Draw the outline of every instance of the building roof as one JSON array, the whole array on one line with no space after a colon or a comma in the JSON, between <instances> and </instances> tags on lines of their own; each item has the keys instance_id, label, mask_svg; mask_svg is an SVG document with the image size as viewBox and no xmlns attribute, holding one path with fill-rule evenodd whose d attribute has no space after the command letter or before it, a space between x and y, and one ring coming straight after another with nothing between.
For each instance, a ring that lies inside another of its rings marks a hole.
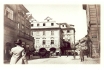
<instances>
[{"instance_id":1,"label":"building roof","mask_svg":"<svg viewBox=\"0 0 104 70\"><path fill-rule=\"evenodd\" d=\"M29 12L26 7L22 4L19 5L24 8L26 12Z\"/></svg>"}]
</instances>

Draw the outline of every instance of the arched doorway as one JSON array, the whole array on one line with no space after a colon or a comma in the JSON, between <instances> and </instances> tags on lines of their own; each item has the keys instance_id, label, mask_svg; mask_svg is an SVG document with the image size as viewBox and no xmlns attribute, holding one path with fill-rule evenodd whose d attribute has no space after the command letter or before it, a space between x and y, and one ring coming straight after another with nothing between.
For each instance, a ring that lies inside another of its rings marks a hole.
<instances>
[{"instance_id":1,"label":"arched doorway","mask_svg":"<svg viewBox=\"0 0 104 70\"><path fill-rule=\"evenodd\" d=\"M51 49L50 47L50 52L51 50L54 54L56 52L56 48L52 47Z\"/></svg>"},{"instance_id":2,"label":"arched doorway","mask_svg":"<svg viewBox=\"0 0 104 70\"><path fill-rule=\"evenodd\" d=\"M39 54L40 58L47 57L49 57L49 53L46 52L48 51L44 48L40 48L39 50Z\"/></svg>"},{"instance_id":3,"label":"arched doorway","mask_svg":"<svg viewBox=\"0 0 104 70\"><path fill-rule=\"evenodd\" d=\"M71 49L71 45L70 42L64 41L63 40L64 46L60 48L61 50L61 55L67 55L67 56L71 54L71 52L70 52L72 48Z\"/></svg>"},{"instance_id":4,"label":"arched doorway","mask_svg":"<svg viewBox=\"0 0 104 70\"><path fill-rule=\"evenodd\" d=\"M52 57L52 53L53 55L56 51L56 48L52 47L51 49L50 47L50 54Z\"/></svg>"}]
</instances>

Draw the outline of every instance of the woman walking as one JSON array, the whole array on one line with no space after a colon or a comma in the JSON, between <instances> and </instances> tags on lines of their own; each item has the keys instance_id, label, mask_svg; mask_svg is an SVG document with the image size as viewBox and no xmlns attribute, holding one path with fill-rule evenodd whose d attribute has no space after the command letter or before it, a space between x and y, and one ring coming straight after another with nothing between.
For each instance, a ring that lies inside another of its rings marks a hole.
<instances>
[{"instance_id":1,"label":"woman walking","mask_svg":"<svg viewBox=\"0 0 104 70\"><path fill-rule=\"evenodd\" d=\"M25 60L26 62L26 55L25 50L22 46L22 41L19 39L15 42L16 46L17 47L13 47L10 52L10 53L12 56L10 62L10 64L23 64L24 62Z\"/></svg>"}]
</instances>

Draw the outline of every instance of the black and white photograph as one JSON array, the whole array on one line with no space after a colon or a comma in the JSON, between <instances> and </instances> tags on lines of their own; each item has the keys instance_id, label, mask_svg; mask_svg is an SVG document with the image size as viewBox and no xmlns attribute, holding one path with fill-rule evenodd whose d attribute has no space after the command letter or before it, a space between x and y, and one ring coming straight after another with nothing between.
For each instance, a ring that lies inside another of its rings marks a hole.
<instances>
[{"instance_id":1,"label":"black and white photograph","mask_svg":"<svg viewBox=\"0 0 104 70\"><path fill-rule=\"evenodd\" d=\"M3 5L4 19L4 37L3 56L3 63L6 64L100 64L100 63L101 55L100 57L101 49L100 36L101 32L100 29L101 21L101 12L100 14L101 5L99 4L5 4Z\"/></svg>"}]
</instances>

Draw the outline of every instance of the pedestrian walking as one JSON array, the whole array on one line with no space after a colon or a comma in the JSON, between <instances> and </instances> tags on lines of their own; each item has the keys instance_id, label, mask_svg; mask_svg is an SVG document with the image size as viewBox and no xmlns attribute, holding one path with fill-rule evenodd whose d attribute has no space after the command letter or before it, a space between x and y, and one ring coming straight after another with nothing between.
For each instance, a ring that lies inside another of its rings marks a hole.
<instances>
[{"instance_id":1,"label":"pedestrian walking","mask_svg":"<svg viewBox=\"0 0 104 70\"><path fill-rule=\"evenodd\" d=\"M80 56L81 62L84 61L84 51L81 46L80 51Z\"/></svg>"},{"instance_id":2,"label":"pedestrian walking","mask_svg":"<svg viewBox=\"0 0 104 70\"><path fill-rule=\"evenodd\" d=\"M80 42L79 40L79 43L80 55L81 62L84 61L84 47Z\"/></svg>"},{"instance_id":3,"label":"pedestrian walking","mask_svg":"<svg viewBox=\"0 0 104 70\"><path fill-rule=\"evenodd\" d=\"M10 52L10 53L12 56L10 62L10 64L24 64L24 61L26 61L26 55L25 50L22 46L22 41L19 39L17 39L16 43L15 41L16 47L13 47Z\"/></svg>"}]
</instances>

